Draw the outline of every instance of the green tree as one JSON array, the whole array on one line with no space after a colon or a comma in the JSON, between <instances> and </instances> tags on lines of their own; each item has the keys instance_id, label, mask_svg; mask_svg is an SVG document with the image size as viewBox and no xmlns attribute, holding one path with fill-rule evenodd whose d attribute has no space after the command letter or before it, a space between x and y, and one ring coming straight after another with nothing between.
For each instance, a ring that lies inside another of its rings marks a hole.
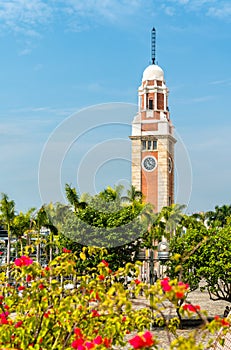
<instances>
[{"instance_id":1,"label":"green tree","mask_svg":"<svg viewBox=\"0 0 231 350\"><path fill-rule=\"evenodd\" d=\"M28 233L30 231L31 225L31 215L34 211L36 209L32 208L31 209L26 212L27 213L20 212L15 216L13 220L12 235L19 241L20 247L20 254L23 255L23 239L24 235Z\"/></svg>"},{"instance_id":2,"label":"green tree","mask_svg":"<svg viewBox=\"0 0 231 350\"><path fill-rule=\"evenodd\" d=\"M36 258L37 262L40 262L41 258L41 244L46 245L44 246L49 247L49 252L48 254L45 250L46 256L46 260L52 260L53 256L54 235L58 234L58 229L57 229L48 213L49 213L49 208L52 209L52 205L49 206L43 205L36 213L34 217L31 221L32 224L30 233L36 237ZM49 233L49 242L47 242L47 237L42 237L41 233L42 229L46 229Z\"/></svg>"},{"instance_id":3,"label":"green tree","mask_svg":"<svg viewBox=\"0 0 231 350\"><path fill-rule=\"evenodd\" d=\"M85 208L87 204L84 202L80 201L79 196L75 188L68 184L66 184L65 187L66 196L68 201L71 206L73 206L75 212L78 212L78 210Z\"/></svg>"},{"instance_id":4,"label":"green tree","mask_svg":"<svg viewBox=\"0 0 231 350\"><path fill-rule=\"evenodd\" d=\"M49 248L49 261L53 260L54 250L55 247L56 255L59 253L59 246L58 242L59 242L58 236L65 218L66 213L70 210L69 206L62 204L58 202L54 204L52 203L47 204L49 205L44 206L44 208L46 212L46 221L44 225L49 231L49 240L48 244Z\"/></svg>"},{"instance_id":5,"label":"green tree","mask_svg":"<svg viewBox=\"0 0 231 350\"><path fill-rule=\"evenodd\" d=\"M127 192L128 197L130 201L131 202L137 201L136 200L141 202L143 197L142 192L137 190L136 190L135 186L131 185L130 189Z\"/></svg>"},{"instance_id":6,"label":"green tree","mask_svg":"<svg viewBox=\"0 0 231 350\"><path fill-rule=\"evenodd\" d=\"M198 258L198 249L203 243L207 236L207 230L205 226L203 228L201 227L199 231L198 228L187 228L186 232L179 230L176 234L170 241L170 260L166 263L168 268L167 273L170 278L176 278L176 277L186 283L190 284L190 290L192 291L198 288L201 277L198 273L200 267L202 262L200 256Z\"/></svg>"},{"instance_id":7,"label":"green tree","mask_svg":"<svg viewBox=\"0 0 231 350\"><path fill-rule=\"evenodd\" d=\"M216 210L207 212L206 215L208 221L208 225L211 226L225 226L227 222L227 218L231 216L231 205L224 205L222 206L215 206L215 209Z\"/></svg>"},{"instance_id":8,"label":"green tree","mask_svg":"<svg viewBox=\"0 0 231 350\"><path fill-rule=\"evenodd\" d=\"M163 237L169 241L174 235L177 229L181 225L181 221L184 216L183 211L186 206L178 204L173 204L170 206L163 207L159 213L151 213L149 219L149 229L146 233L144 237L143 244L148 248L152 248L157 249L157 244L161 241Z\"/></svg>"},{"instance_id":9,"label":"green tree","mask_svg":"<svg viewBox=\"0 0 231 350\"><path fill-rule=\"evenodd\" d=\"M200 257L200 266L198 272L199 276L206 282L205 287L209 294L212 300L223 300L231 303L231 220L228 220L227 224L223 227L212 228L208 230L208 235L207 239L199 248L197 252L198 260Z\"/></svg>"},{"instance_id":10,"label":"green tree","mask_svg":"<svg viewBox=\"0 0 231 350\"><path fill-rule=\"evenodd\" d=\"M224 300L231 303L231 221L223 227L210 228L208 229L202 225L196 228L188 228L185 233L179 233L171 240L170 245L171 258L168 263L168 275L172 278L177 277L183 281L189 283L192 291L200 286L202 289L206 289L212 300ZM198 285L203 279L203 286Z\"/></svg>"},{"instance_id":11,"label":"green tree","mask_svg":"<svg viewBox=\"0 0 231 350\"><path fill-rule=\"evenodd\" d=\"M109 261L113 263L114 268L125 265L127 261L135 260L138 254L141 239L148 227L148 222L144 220L147 206L135 200L131 203L126 204L122 202L121 193L121 187L114 188L108 187L95 196L88 196L88 202L85 206L80 208L76 211L71 210L67 211L62 226L61 233L63 234L62 241L68 244L67 238L72 242L72 246L76 250L80 250L84 246L94 246L108 249ZM67 194L70 203L70 186L66 186ZM76 194L76 190L72 189L72 193Z\"/></svg>"},{"instance_id":12,"label":"green tree","mask_svg":"<svg viewBox=\"0 0 231 350\"><path fill-rule=\"evenodd\" d=\"M12 199L11 201L8 196L4 193L2 193L0 204L0 220L3 226L4 226L8 233L7 253L7 256L6 261L8 266L7 271L7 276L9 279L9 265L10 261L11 243L11 232L13 227L13 223L15 216L15 203Z\"/></svg>"}]
</instances>

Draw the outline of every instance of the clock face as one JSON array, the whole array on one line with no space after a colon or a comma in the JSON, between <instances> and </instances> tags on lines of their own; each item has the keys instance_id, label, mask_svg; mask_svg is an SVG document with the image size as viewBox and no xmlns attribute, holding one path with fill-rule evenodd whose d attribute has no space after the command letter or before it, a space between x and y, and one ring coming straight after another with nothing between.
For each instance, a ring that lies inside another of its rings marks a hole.
<instances>
[{"instance_id":1,"label":"clock face","mask_svg":"<svg viewBox=\"0 0 231 350\"><path fill-rule=\"evenodd\" d=\"M157 165L157 161L156 161L155 157L151 156L148 156L144 158L142 162L142 165L145 170L150 172L154 170L155 169Z\"/></svg>"}]
</instances>

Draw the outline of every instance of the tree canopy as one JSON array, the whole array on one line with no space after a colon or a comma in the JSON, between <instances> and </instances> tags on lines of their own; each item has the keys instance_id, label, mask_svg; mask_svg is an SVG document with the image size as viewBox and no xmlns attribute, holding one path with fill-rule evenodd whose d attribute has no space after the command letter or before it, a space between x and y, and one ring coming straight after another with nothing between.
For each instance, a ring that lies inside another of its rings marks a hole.
<instances>
[{"instance_id":1,"label":"tree canopy","mask_svg":"<svg viewBox=\"0 0 231 350\"><path fill-rule=\"evenodd\" d=\"M187 228L186 231L179 231L173 238L170 243L171 260L168 263L168 275L171 277L177 277L190 284L191 290L195 289L199 287L203 290L207 290L212 300L224 300L231 303L231 221L228 221L224 227L212 227L208 228L201 223L200 226Z\"/></svg>"}]
</instances>

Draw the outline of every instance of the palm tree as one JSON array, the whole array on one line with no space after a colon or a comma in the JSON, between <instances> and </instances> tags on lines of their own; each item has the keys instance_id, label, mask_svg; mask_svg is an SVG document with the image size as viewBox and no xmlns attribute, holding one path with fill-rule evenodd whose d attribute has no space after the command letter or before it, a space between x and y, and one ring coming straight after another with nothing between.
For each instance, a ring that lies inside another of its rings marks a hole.
<instances>
[{"instance_id":1,"label":"palm tree","mask_svg":"<svg viewBox=\"0 0 231 350\"><path fill-rule=\"evenodd\" d=\"M36 259L39 263L41 259L40 252L41 238L40 234L43 227L49 231L49 241L46 246L49 246L49 257L47 257L50 262L53 258L53 255L54 239L58 232L58 230L60 215L62 215L62 212L66 213L67 207L68 206L64 206L59 203L55 206L51 203L48 205L44 205L40 208L36 214L33 224L35 229L37 233L37 254Z\"/></svg>"},{"instance_id":2,"label":"palm tree","mask_svg":"<svg viewBox=\"0 0 231 350\"><path fill-rule=\"evenodd\" d=\"M69 204L73 206L75 212L78 212L79 209L84 209L87 205L87 203L85 202L80 201L79 197L77 193L76 189L67 184L66 183L65 188L66 196L69 203Z\"/></svg>"},{"instance_id":3,"label":"palm tree","mask_svg":"<svg viewBox=\"0 0 231 350\"><path fill-rule=\"evenodd\" d=\"M183 217L183 213L181 212L185 209L185 205L176 204L172 204L172 205L164 207L161 210L158 214L156 221L155 221L152 230L156 231L156 235L159 239L162 237L164 237L168 239L166 240L170 240L174 234L177 227Z\"/></svg>"},{"instance_id":4,"label":"palm tree","mask_svg":"<svg viewBox=\"0 0 231 350\"><path fill-rule=\"evenodd\" d=\"M37 239L37 243L36 247L37 251L36 254L36 258L37 262L40 262L40 257L41 259L40 252L41 242L41 238L40 234L42 227L47 227L48 223L48 219L44 204L37 212L35 218L31 221L32 223L32 227L34 227L36 233Z\"/></svg>"},{"instance_id":5,"label":"palm tree","mask_svg":"<svg viewBox=\"0 0 231 350\"><path fill-rule=\"evenodd\" d=\"M131 185L130 189L127 192L128 197L131 202L137 201L141 202L143 197L142 192L137 190L136 190L135 186Z\"/></svg>"},{"instance_id":6,"label":"palm tree","mask_svg":"<svg viewBox=\"0 0 231 350\"><path fill-rule=\"evenodd\" d=\"M55 237L58 233L59 229L59 224L61 224L64 219L64 218L61 217L67 212L65 211L70 209L66 206L65 206L60 203L56 203L56 205L55 206L52 202L46 206L46 222L44 222L45 227L49 230L49 261L52 261L53 257L53 253L54 241Z\"/></svg>"},{"instance_id":7,"label":"palm tree","mask_svg":"<svg viewBox=\"0 0 231 350\"><path fill-rule=\"evenodd\" d=\"M3 225L4 226L8 233L7 253L7 260L6 258L7 266L7 277L9 280L9 273L10 275L9 268L10 261L11 243L11 233L13 225L13 221L15 217L15 203L13 200L9 200L8 196L6 194L2 193L2 197L0 203L0 219Z\"/></svg>"},{"instance_id":8,"label":"palm tree","mask_svg":"<svg viewBox=\"0 0 231 350\"><path fill-rule=\"evenodd\" d=\"M32 208L25 213L21 212L13 218L13 227L12 234L17 238L15 239L19 240L20 246L20 254L23 255L23 238L25 233L26 233L30 230L31 218L31 214L34 212L35 208Z\"/></svg>"}]
</instances>

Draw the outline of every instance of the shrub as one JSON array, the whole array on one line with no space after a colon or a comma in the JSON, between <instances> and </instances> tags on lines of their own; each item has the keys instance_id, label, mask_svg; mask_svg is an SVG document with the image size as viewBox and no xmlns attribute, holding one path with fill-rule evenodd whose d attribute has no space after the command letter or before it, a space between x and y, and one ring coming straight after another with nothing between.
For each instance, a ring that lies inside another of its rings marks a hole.
<instances>
[{"instance_id":1,"label":"shrub","mask_svg":"<svg viewBox=\"0 0 231 350\"><path fill-rule=\"evenodd\" d=\"M65 249L62 254L54 259L48 266L42 267L27 256L18 257L10 267L10 273L13 283L8 283L4 269L0 275L0 305L1 309L0 320L0 348L24 350L24 349L47 350L76 349L80 350L95 349L109 349L115 346L120 350L126 343L134 349L158 349L158 340L150 331L150 324L164 325L167 332L175 333L179 323L176 317L170 318L166 316L166 311L172 312L177 309L179 300L185 301L179 311L189 316L195 314L199 317L204 318L199 306L186 303L186 297L189 286L176 280L172 281L166 278L152 286L139 282L139 264L128 264L116 271L112 271L105 257L96 268L85 271L85 274L79 275L76 270L77 260L86 259L84 252L78 257ZM142 292L150 302L150 306L134 311L131 293L137 296ZM204 332L214 332L222 326L227 332L230 326L228 321L217 318L212 323L204 326ZM130 284L130 289L125 289L121 281L125 279L128 274L132 274L134 277ZM183 349L181 337L175 339L172 349ZM192 338L188 337L183 343L190 344L190 349L200 349L192 344Z\"/></svg>"}]
</instances>

